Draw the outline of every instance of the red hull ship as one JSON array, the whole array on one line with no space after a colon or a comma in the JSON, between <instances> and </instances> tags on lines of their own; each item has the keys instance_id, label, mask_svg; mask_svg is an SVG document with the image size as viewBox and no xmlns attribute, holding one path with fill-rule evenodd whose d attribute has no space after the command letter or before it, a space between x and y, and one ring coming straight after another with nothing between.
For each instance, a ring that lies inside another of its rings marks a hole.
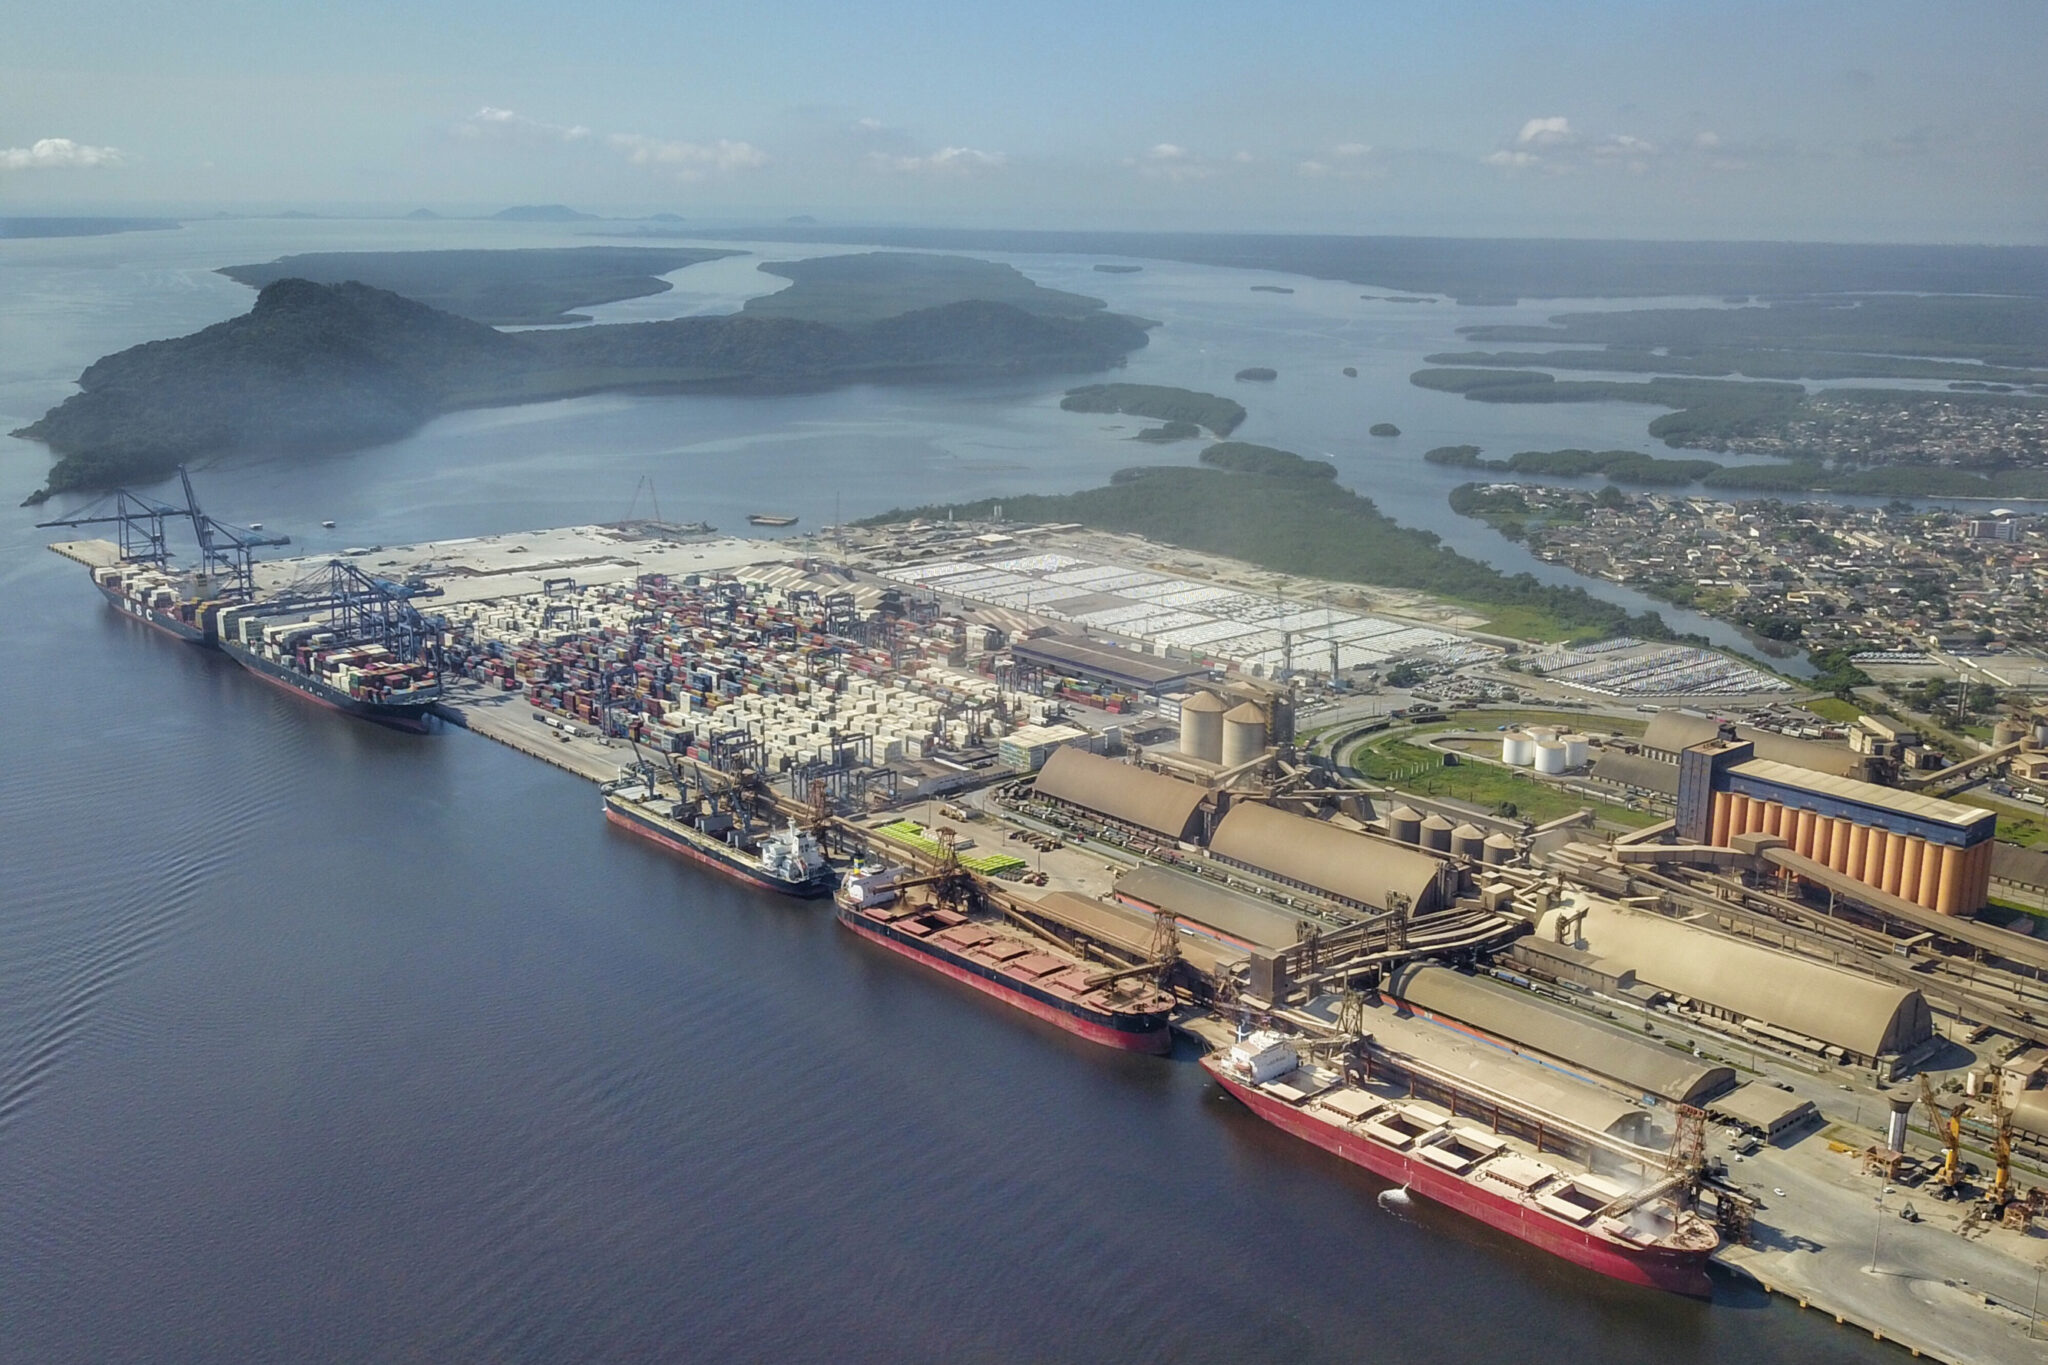
<instances>
[{"instance_id":1,"label":"red hull ship","mask_svg":"<svg viewBox=\"0 0 2048 1365\"><path fill-rule=\"evenodd\" d=\"M1627 1188L1606 1177L1569 1172L1485 1129L1460 1124L1433 1106L1379 1095L1326 1072L1296 1065L1292 1047L1278 1036L1255 1034L1240 1045L1204 1056L1203 1065L1227 1091L1268 1123L1425 1198L1472 1217L1564 1260L1618 1280L1695 1297L1711 1295L1707 1265L1720 1240L1711 1224L1663 1199L1636 1199Z\"/></svg>"},{"instance_id":2,"label":"red hull ship","mask_svg":"<svg viewBox=\"0 0 2048 1365\"><path fill-rule=\"evenodd\" d=\"M1092 986L1089 980L1103 969L1055 954L1000 925L977 921L947 907L906 905L893 889L893 875L857 871L849 874L837 898L839 921L856 934L1056 1026L1103 1046L1162 1055L1170 1049L1172 998L1148 983L1127 980Z\"/></svg>"}]
</instances>

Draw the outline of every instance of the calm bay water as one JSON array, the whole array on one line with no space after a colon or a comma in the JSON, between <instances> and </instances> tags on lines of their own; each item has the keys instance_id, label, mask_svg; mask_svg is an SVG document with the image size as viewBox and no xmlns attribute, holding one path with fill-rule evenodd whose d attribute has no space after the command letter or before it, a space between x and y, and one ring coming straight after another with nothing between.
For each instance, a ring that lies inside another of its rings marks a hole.
<instances>
[{"instance_id":1,"label":"calm bay water","mask_svg":"<svg viewBox=\"0 0 2048 1365\"><path fill-rule=\"evenodd\" d=\"M110 612L16 505L47 467L40 448L0 440L0 688L9 699L0 795L0 1360L1376 1360L1481 1357L1540 1361L1875 1360L1886 1351L1731 1286L1709 1307L1607 1284L1426 1205L1408 1222L1378 1210L1371 1179L1268 1130L1209 1087L1191 1061L1111 1057L849 941L824 909L741 892L607 829L591 787L472 735L396 736L310 708ZM285 530L310 547L469 534L623 515L640 475L654 476L666 514L734 526L752 509L855 516L905 502L1087 485L1134 457L1107 423L1057 411L1055 384L773 399L590 400L452 417L395 446L303 464L230 461L200 472L201 492L220 515ZM1166 322L1129 376L1238 393L1254 413L1243 435L1333 457L1395 516L1483 545L1448 513L1420 449L1467 439L1495 450L1628 443L1646 409L1496 409L1408 389L1414 356L1450 343L1448 306L1359 304L1356 288L1293 280L1296 296L1250 294L1256 276L1167 265L1120 277L1057 259L1028 262L1033 276ZM524 227L266 222L60 243L0 242L0 426L32 420L100 353L232 316L249 294L208 269L297 249L575 243ZM753 281L724 264L700 290L636 302L641 317L733 305ZM1283 371L1270 391L1228 380L1252 363ZM1385 448L1357 434L1383 418L1408 433Z\"/></svg>"}]
</instances>

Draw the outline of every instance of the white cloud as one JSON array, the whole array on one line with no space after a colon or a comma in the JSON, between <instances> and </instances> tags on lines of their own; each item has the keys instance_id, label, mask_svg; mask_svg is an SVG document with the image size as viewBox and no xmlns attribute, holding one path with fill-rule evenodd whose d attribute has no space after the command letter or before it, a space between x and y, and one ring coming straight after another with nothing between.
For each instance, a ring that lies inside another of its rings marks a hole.
<instances>
[{"instance_id":1,"label":"white cloud","mask_svg":"<svg viewBox=\"0 0 2048 1365\"><path fill-rule=\"evenodd\" d=\"M1359 142L1347 142L1332 147L1326 159L1306 159L1297 164L1298 173L1309 178L1357 181L1377 178L1381 168L1370 160L1373 150L1371 145Z\"/></svg>"},{"instance_id":2,"label":"white cloud","mask_svg":"<svg viewBox=\"0 0 2048 1365\"><path fill-rule=\"evenodd\" d=\"M908 174L966 175L1003 166L1006 160L1005 155L962 146L947 146L927 155L889 155L881 153L870 153L869 163L879 169Z\"/></svg>"},{"instance_id":3,"label":"white cloud","mask_svg":"<svg viewBox=\"0 0 2048 1365\"><path fill-rule=\"evenodd\" d=\"M767 163L766 155L748 142L722 139L707 143L659 139L644 134L610 134L606 140L609 145L623 152L630 163L669 170L682 180L698 180L709 174L757 168Z\"/></svg>"},{"instance_id":4,"label":"white cloud","mask_svg":"<svg viewBox=\"0 0 2048 1365\"><path fill-rule=\"evenodd\" d=\"M1694 136L1693 145L1699 150L1713 150L1720 147L1722 141L1719 135L1712 131L1703 131Z\"/></svg>"},{"instance_id":5,"label":"white cloud","mask_svg":"<svg viewBox=\"0 0 2048 1365\"><path fill-rule=\"evenodd\" d=\"M1162 142L1151 147L1140 157L1126 159L1125 164L1136 168L1141 175L1177 183L1211 178L1219 173L1219 167L1197 157L1186 148L1177 144Z\"/></svg>"},{"instance_id":6,"label":"white cloud","mask_svg":"<svg viewBox=\"0 0 2048 1365\"><path fill-rule=\"evenodd\" d=\"M1512 169L1530 168L1541 160L1537 155L1523 151L1497 150L1482 158L1485 164Z\"/></svg>"},{"instance_id":7,"label":"white cloud","mask_svg":"<svg viewBox=\"0 0 2048 1365\"><path fill-rule=\"evenodd\" d=\"M456 126L457 136L473 139L493 139L529 143L560 143L580 141L591 137L591 130L581 125L562 125L535 119L501 107L483 106Z\"/></svg>"},{"instance_id":8,"label":"white cloud","mask_svg":"<svg viewBox=\"0 0 2048 1365\"><path fill-rule=\"evenodd\" d=\"M28 147L0 148L0 170L17 170L113 167L123 164L123 155L116 148L78 143L68 138L43 138Z\"/></svg>"},{"instance_id":9,"label":"white cloud","mask_svg":"<svg viewBox=\"0 0 2048 1365\"><path fill-rule=\"evenodd\" d=\"M1358 142L1349 142L1339 144L1332 149L1332 154L1338 158L1351 159L1361 158L1370 154L1374 148L1369 144Z\"/></svg>"},{"instance_id":10,"label":"white cloud","mask_svg":"<svg viewBox=\"0 0 2048 1365\"><path fill-rule=\"evenodd\" d=\"M1526 121L1515 139L1518 146L1551 146L1571 140L1572 132L1568 118L1561 116L1546 117L1532 118Z\"/></svg>"}]
</instances>

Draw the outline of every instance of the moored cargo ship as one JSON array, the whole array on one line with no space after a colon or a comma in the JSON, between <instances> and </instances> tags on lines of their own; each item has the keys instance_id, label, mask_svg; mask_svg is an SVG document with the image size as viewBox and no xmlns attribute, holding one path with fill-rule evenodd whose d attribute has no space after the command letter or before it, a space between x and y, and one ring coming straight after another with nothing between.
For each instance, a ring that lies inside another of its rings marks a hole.
<instances>
[{"instance_id":1,"label":"moored cargo ship","mask_svg":"<svg viewBox=\"0 0 2048 1365\"><path fill-rule=\"evenodd\" d=\"M651 795L645 782L634 781L612 787L604 793L606 818L612 823L720 873L758 888L807 899L825 895L832 889L832 871L814 835L791 822L783 829L752 839L727 813L706 813L692 804L658 792Z\"/></svg>"},{"instance_id":2,"label":"moored cargo ship","mask_svg":"<svg viewBox=\"0 0 2048 1365\"><path fill-rule=\"evenodd\" d=\"M857 934L1061 1028L1098 1043L1124 1050L1165 1054L1171 1046L1170 1017L1174 998L1145 981L1126 978L1098 985L1091 982L1103 969L1059 955L1002 924L980 921L944 906L915 906L896 888L905 869L851 872L836 898L838 920Z\"/></svg>"},{"instance_id":3,"label":"moored cargo ship","mask_svg":"<svg viewBox=\"0 0 2048 1365\"><path fill-rule=\"evenodd\" d=\"M1677 1203L1660 1183L1640 1191L1607 1175L1568 1170L1551 1154L1430 1104L1334 1069L1303 1063L1291 1040L1262 1031L1203 1057L1203 1065L1221 1085L1262 1119L1381 1177L1580 1266L1623 1281L1697 1297L1710 1294L1707 1264L1720 1239L1712 1224Z\"/></svg>"},{"instance_id":4,"label":"moored cargo ship","mask_svg":"<svg viewBox=\"0 0 2048 1365\"><path fill-rule=\"evenodd\" d=\"M180 640L204 646L214 644L210 627L212 613L218 605L199 596L198 580L145 563L122 563L93 569L91 577L94 584L114 608Z\"/></svg>"},{"instance_id":5,"label":"moored cargo ship","mask_svg":"<svg viewBox=\"0 0 2048 1365\"><path fill-rule=\"evenodd\" d=\"M384 644L344 642L327 624L316 621L277 619L258 614L240 614L231 610L217 617L217 642L222 650L255 676L322 706L391 727L417 732L427 730L427 717L443 691L438 671L426 660L401 661Z\"/></svg>"}]
</instances>

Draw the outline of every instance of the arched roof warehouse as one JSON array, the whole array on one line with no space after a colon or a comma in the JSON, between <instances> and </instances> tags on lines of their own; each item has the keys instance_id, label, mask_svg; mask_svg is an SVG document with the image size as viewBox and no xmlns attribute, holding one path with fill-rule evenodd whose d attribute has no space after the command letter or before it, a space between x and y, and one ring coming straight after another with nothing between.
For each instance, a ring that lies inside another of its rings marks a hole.
<instances>
[{"instance_id":1,"label":"arched roof warehouse","mask_svg":"<svg viewBox=\"0 0 2048 1365\"><path fill-rule=\"evenodd\" d=\"M1732 1067L1713 1064L1663 1046L1633 1038L1504 984L1430 964L1413 964L1399 969L1389 981L1388 991L1414 1009L1461 1022L1490 1037L1524 1047L1639 1092L1679 1103L1697 1104L1734 1086L1737 1078Z\"/></svg>"},{"instance_id":2,"label":"arched roof warehouse","mask_svg":"<svg viewBox=\"0 0 2048 1365\"><path fill-rule=\"evenodd\" d=\"M1931 1016L1920 991L1859 977L1839 969L1664 918L1594 903L1578 932L1610 971L1632 970L1638 980L1699 1001L1744 1018L1762 1021L1866 1058L1907 1051L1932 1036ZM1552 924L1539 931L1555 937Z\"/></svg>"},{"instance_id":3,"label":"arched roof warehouse","mask_svg":"<svg viewBox=\"0 0 2048 1365\"><path fill-rule=\"evenodd\" d=\"M1061 747L1048 757L1036 780L1034 790L1040 796L1059 801L1179 841L1193 838L1196 814L1207 795L1205 788L1071 747Z\"/></svg>"},{"instance_id":4,"label":"arched roof warehouse","mask_svg":"<svg viewBox=\"0 0 2048 1365\"><path fill-rule=\"evenodd\" d=\"M1255 802L1234 803L1218 826L1208 846L1213 854L1288 881L1376 909L1388 909L1388 892L1398 892L1409 898L1411 913L1422 914L1440 908L1440 875L1445 865L1437 858Z\"/></svg>"}]
</instances>

